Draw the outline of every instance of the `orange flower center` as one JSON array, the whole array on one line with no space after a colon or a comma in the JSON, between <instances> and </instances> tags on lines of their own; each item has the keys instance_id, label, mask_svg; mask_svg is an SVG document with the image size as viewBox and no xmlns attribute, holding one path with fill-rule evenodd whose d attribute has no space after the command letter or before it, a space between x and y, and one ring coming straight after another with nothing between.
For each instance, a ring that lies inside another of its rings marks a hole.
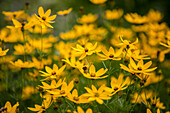
<instances>
[{"instance_id":1,"label":"orange flower center","mask_svg":"<svg viewBox=\"0 0 170 113\"><path fill-rule=\"evenodd\" d=\"M79 98L74 96L73 98L75 101L79 101Z\"/></svg>"},{"instance_id":2,"label":"orange flower center","mask_svg":"<svg viewBox=\"0 0 170 113\"><path fill-rule=\"evenodd\" d=\"M95 93L95 97L99 97L99 93Z\"/></svg>"},{"instance_id":3,"label":"orange flower center","mask_svg":"<svg viewBox=\"0 0 170 113\"><path fill-rule=\"evenodd\" d=\"M65 90L61 90L60 92L61 96L63 94L65 94Z\"/></svg>"},{"instance_id":4,"label":"orange flower center","mask_svg":"<svg viewBox=\"0 0 170 113\"><path fill-rule=\"evenodd\" d=\"M110 54L109 57L112 58L115 56L112 54Z\"/></svg>"},{"instance_id":5,"label":"orange flower center","mask_svg":"<svg viewBox=\"0 0 170 113\"><path fill-rule=\"evenodd\" d=\"M42 21L43 19L45 22L46 18L47 17L42 17Z\"/></svg>"},{"instance_id":6,"label":"orange flower center","mask_svg":"<svg viewBox=\"0 0 170 113\"><path fill-rule=\"evenodd\" d=\"M91 77L95 77L96 75L92 73L93 74L90 74Z\"/></svg>"}]
</instances>

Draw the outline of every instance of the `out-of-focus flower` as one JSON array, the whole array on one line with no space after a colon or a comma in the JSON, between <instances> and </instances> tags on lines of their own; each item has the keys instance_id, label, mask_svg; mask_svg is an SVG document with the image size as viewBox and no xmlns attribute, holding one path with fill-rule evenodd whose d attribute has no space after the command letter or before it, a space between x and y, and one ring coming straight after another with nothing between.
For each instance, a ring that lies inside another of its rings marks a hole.
<instances>
[{"instance_id":1,"label":"out-of-focus flower","mask_svg":"<svg viewBox=\"0 0 170 113\"><path fill-rule=\"evenodd\" d=\"M28 55L32 53L33 53L33 47L32 47L27 43L24 45L19 44L14 46L15 51L14 52L15 55L21 55L28 54Z\"/></svg>"},{"instance_id":2,"label":"out-of-focus flower","mask_svg":"<svg viewBox=\"0 0 170 113\"><path fill-rule=\"evenodd\" d=\"M1 47L0 48L0 56L5 56L9 50L10 49L7 49L3 51Z\"/></svg>"},{"instance_id":3,"label":"out-of-focus flower","mask_svg":"<svg viewBox=\"0 0 170 113\"><path fill-rule=\"evenodd\" d=\"M102 4L106 2L108 0L89 0L94 4Z\"/></svg>"},{"instance_id":4,"label":"out-of-focus flower","mask_svg":"<svg viewBox=\"0 0 170 113\"><path fill-rule=\"evenodd\" d=\"M30 68L34 66L34 64L32 62L28 61L23 62L21 59L18 59L18 60L14 62L10 61L10 63L17 67L24 68Z\"/></svg>"},{"instance_id":5,"label":"out-of-focus flower","mask_svg":"<svg viewBox=\"0 0 170 113\"><path fill-rule=\"evenodd\" d=\"M106 10L105 13L105 18L109 20L115 20L120 18L123 14L123 10L121 9L113 9L112 11L110 10Z\"/></svg>"},{"instance_id":6,"label":"out-of-focus flower","mask_svg":"<svg viewBox=\"0 0 170 113\"><path fill-rule=\"evenodd\" d=\"M54 21L53 21L56 17L56 15L54 15L50 16L51 12L51 9L49 9L44 13L43 7L39 7L38 11L38 15L35 14L35 15L37 18L41 23L42 28L44 28L46 26L52 28L54 27L49 24L50 23L54 23Z\"/></svg>"},{"instance_id":7,"label":"out-of-focus flower","mask_svg":"<svg viewBox=\"0 0 170 113\"><path fill-rule=\"evenodd\" d=\"M163 16L160 11L154 11L152 8L148 13L147 15L149 23L150 22L159 22L163 17Z\"/></svg>"},{"instance_id":8,"label":"out-of-focus flower","mask_svg":"<svg viewBox=\"0 0 170 113\"><path fill-rule=\"evenodd\" d=\"M69 14L72 10L72 8L67 9L69 10L59 11L56 13L59 15L64 15L65 16Z\"/></svg>"},{"instance_id":9,"label":"out-of-focus flower","mask_svg":"<svg viewBox=\"0 0 170 113\"><path fill-rule=\"evenodd\" d=\"M29 99L29 98L32 94L37 93L37 91L34 87L30 86L25 86L27 87L23 88L22 95L22 97L25 101L25 99Z\"/></svg>"},{"instance_id":10,"label":"out-of-focus flower","mask_svg":"<svg viewBox=\"0 0 170 113\"><path fill-rule=\"evenodd\" d=\"M87 24L92 23L96 21L98 16L90 13L91 14L85 15L84 15L80 18L78 18L77 22L83 24Z\"/></svg>"},{"instance_id":11,"label":"out-of-focus flower","mask_svg":"<svg viewBox=\"0 0 170 113\"><path fill-rule=\"evenodd\" d=\"M138 24L142 24L148 22L148 20L147 16L141 16L136 13L131 13L127 14L124 16L127 21L131 23Z\"/></svg>"},{"instance_id":12,"label":"out-of-focus flower","mask_svg":"<svg viewBox=\"0 0 170 113\"><path fill-rule=\"evenodd\" d=\"M28 18L27 17L27 14L22 10L20 11L9 12L3 11L2 13L6 16L5 19L6 20L11 21L13 19L21 19L19 20L24 19Z\"/></svg>"}]
</instances>

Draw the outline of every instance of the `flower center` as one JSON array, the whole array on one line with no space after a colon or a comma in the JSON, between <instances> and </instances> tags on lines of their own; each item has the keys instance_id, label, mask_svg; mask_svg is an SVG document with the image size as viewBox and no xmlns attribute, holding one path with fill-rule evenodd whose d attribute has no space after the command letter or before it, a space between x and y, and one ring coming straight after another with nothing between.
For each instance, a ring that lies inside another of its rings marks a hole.
<instances>
[{"instance_id":1,"label":"flower center","mask_svg":"<svg viewBox=\"0 0 170 113\"><path fill-rule=\"evenodd\" d=\"M93 74L90 74L91 77L95 77L96 75L92 73Z\"/></svg>"},{"instance_id":2,"label":"flower center","mask_svg":"<svg viewBox=\"0 0 170 113\"><path fill-rule=\"evenodd\" d=\"M52 75L56 75L56 72L55 71L50 74Z\"/></svg>"},{"instance_id":3,"label":"flower center","mask_svg":"<svg viewBox=\"0 0 170 113\"><path fill-rule=\"evenodd\" d=\"M86 71L87 69L86 65L85 67L84 65L83 70Z\"/></svg>"},{"instance_id":4,"label":"flower center","mask_svg":"<svg viewBox=\"0 0 170 113\"><path fill-rule=\"evenodd\" d=\"M99 93L95 93L95 97L99 97Z\"/></svg>"},{"instance_id":5,"label":"flower center","mask_svg":"<svg viewBox=\"0 0 170 113\"><path fill-rule=\"evenodd\" d=\"M110 54L109 57L112 58L115 56L112 54Z\"/></svg>"},{"instance_id":6,"label":"flower center","mask_svg":"<svg viewBox=\"0 0 170 113\"><path fill-rule=\"evenodd\" d=\"M85 49L85 52L88 52L88 49Z\"/></svg>"},{"instance_id":7,"label":"flower center","mask_svg":"<svg viewBox=\"0 0 170 113\"><path fill-rule=\"evenodd\" d=\"M140 71L142 71L142 68L140 67L136 68Z\"/></svg>"},{"instance_id":8,"label":"flower center","mask_svg":"<svg viewBox=\"0 0 170 113\"><path fill-rule=\"evenodd\" d=\"M117 91L119 89L116 87L115 86L114 91Z\"/></svg>"},{"instance_id":9,"label":"flower center","mask_svg":"<svg viewBox=\"0 0 170 113\"><path fill-rule=\"evenodd\" d=\"M61 94L65 94L65 90L61 90L60 93Z\"/></svg>"},{"instance_id":10,"label":"flower center","mask_svg":"<svg viewBox=\"0 0 170 113\"><path fill-rule=\"evenodd\" d=\"M79 101L79 98L74 96L73 98L75 101Z\"/></svg>"},{"instance_id":11,"label":"flower center","mask_svg":"<svg viewBox=\"0 0 170 113\"><path fill-rule=\"evenodd\" d=\"M0 112L8 111L7 110L7 108L2 107L0 110Z\"/></svg>"},{"instance_id":12,"label":"flower center","mask_svg":"<svg viewBox=\"0 0 170 113\"><path fill-rule=\"evenodd\" d=\"M45 22L46 18L47 17L42 17L42 21L43 19Z\"/></svg>"}]
</instances>

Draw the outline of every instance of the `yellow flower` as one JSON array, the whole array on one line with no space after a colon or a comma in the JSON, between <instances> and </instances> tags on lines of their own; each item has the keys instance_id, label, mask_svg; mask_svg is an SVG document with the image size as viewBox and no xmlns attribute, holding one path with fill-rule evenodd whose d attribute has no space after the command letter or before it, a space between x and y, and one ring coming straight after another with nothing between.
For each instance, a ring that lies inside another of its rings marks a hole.
<instances>
[{"instance_id":1,"label":"yellow flower","mask_svg":"<svg viewBox=\"0 0 170 113\"><path fill-rule=\"evenodd\" d=\"M5 56L6 54L9 50L10 49L7 49L3 51L1 47L0 48L0 56Z\"/></svg>"},{"instance_id":2,"label":"yellow flower","mask_svg":"<svg viewBox=\"0 0 170 113\"><path fill-rule=\"evenodd\" d=\"M120 18L123 14L123 10L121 9L113 9L112 11L110 10L106 10L105 13L105 18L109 20L115 20Z\"/></svg>"},{"instance_id":3,"label":"yellow flower","mask_svg":"<svg viewBox=\"0 0 170 113\"><path fill-rule=\"evenodd\" d=\"M48 80L48 79L58 79L61 75L66 66L66 65L64 65L60 69L58 69L58 66L56 64L53 65L53 69L50 68L51 67L45 66L45 70L46 70L46 72L40 71L42 73L41 76L46 77L45 79L42 80ZM47 72L47 73L46 73Z\"/></svg>"},{"instance_id":4,"label":"yellow flower","mask_svg":"<svg viewBox=\"0 0 170 113\"><path fill-rule=\"evenodd\" d=\"M2 11L2 13L6 16L5 19L6 20L11 21L13 19L26 19L27 18L27 14L22 10L21 11L17 11L11 12Z\"/></svg>"},{"instance_id":5,"label":"yellow flower","mask_svg":"<svg viewBox=\"0 0 170 113\"><path fill-rule=\"evenodd\" d=\"M116 53L112 47L109 48L109 51L107 51L105 47L102 48L101 50L102 50L103 54L97 53L101 57L103 58L101 60L121 60L120 56L122 52L122 49L119 49ZM105 54L103 55L103 54Z\"/></svg>"},{"instance_id":6,"label":"yellow flower","mask_svg":"<svg viewBox=\"0 0 170 113\"><path fill-rule=\"evenodd\" d=\"M105 91L106 86L104 85L102 85L97 91L97 88L93 85L92 84L92 89L91 89L87 87L85 87L85 88L88 93L83 94L82 96L86 97L87 99L88 97L88 101L92 101L96 100L99 104L103 104L103 100L107 100L112 98L107 95L110 95L110 93Z\"/></svg>"},{"instance_id":7,"label":"yellow flower","mask_svg":"<svg viewBox=\"0 0 170 113\"><path fill-rule=\"evenodd\" d=\"M160 98L156 98L156 96L152 97L154 96L151 96L150 99L151 100L150 105L157 108L163 109L167 108L162 104L164 103L160 102Z\"/></svg>"},{"instance_id":8,"label":"yellow flower","mask_svg":"<svg viewBox=\"0 0 170 113\"><path fill-rule=\"evenodd\" d=\"M47 108L49 108L50 107L52 103L51 98L51 96L46 96L42 103L42 105L39 105L35 104L35 108L27 107L29 110L33 111L37 111L39 113L45 112Z\"/></svg>"},{"instance_id":9,"label":"yellow flower","mask_svg":"<svg viewBox=\"0 0 170 113\"><path fill-rule=\"evenodd\" d=\"M26 86L26 87L22 89L22 98L23 100L28 99L29 99L32 94L37 93L37 91L34 87L30 86Z\"/></svg>"},{"instance_id":10,"label":"yellow flower","mask_svg":"<svg viewBox=\"0 0 170 113\"><path fill-rule=\"evenodd\" d=\"M142 24L148 22L148 18L145 16L141 16L136 13L131 13L127 14L124 16L127 21L131 23L138 24Z\"/></svg>"},{"instance_id":11,"label":"yellow flower","mask_svg":"<svg viewBox=\"0 0 170 113\"><path fill-rule=\"evenodd\" d=\"M152 113L150 109L148 107L147 109L147 113ZM156 113L160 113L160 109L158 108Z\"/></svg>"},{"instance_id":12,"label":"yellow flower","mask_svg":"<svg viewBox=\"0 0 170 113\"><path fill-rule=\"evenodd\" d=\"M68 96L68 95L73 88L74 86L74 81L73 80L67 85L66 81L65 83L64 81L61 87L61 90L57 89L56 89L49 91L47 89L47 93L48 91L49 93L54 95L56 97L60 97L64 96L62 97Z\"/></svg>"},{"instance_id":13,"label":"yellow flower","mask_svg":"<svg viewBox=\"0 0 170 113\"><path fill-rule=\"evenodd\" d=\"M14 52L15 55L22 55L27 54L28 55L32 53L33 52L33 48L27 43L24 45L19 44L14 46L15 51Z\"/></svg>"},{"instance_id":14,"label":"yellow flower","mask_svg":"<svg viewBox=\"0 0 170 113\"><path fill-rule=\"evenodd\" d=\"M64 15L64 16L68 14L72 11L72 8L67 9L69 10L59 11L56 13L59 15Z\"/></svg>"},{"instance_id":15,"label":"yellow flower","mask_svg":"<svg viewBox=\"0 0 170 113\"><path fill-rule=\"evenodd\" d=\"M34 66L34 64L32 62L28 61L23 62L21 59L18 59L18 60L14 62L11 61L9 62L17 67L24 68L30 68Z\"/></svg>"},{"instance_id":16,"label":"yellow flower","mask_svg":"<svg viewBox=\"0 0 170 113\"><path fill-rule=\"evenodd\" d=\"M111 89L107 87L106 90L107 91L112 92L111 96L112 95L113 95L117 93L119 91L126 89L130 83L130 79L128 76L125 81L123 78L124 76L121 72L119 76L117 80L115 77L112 77L111 80Z\"/></svg>"},{"instance_id":17,"label":"yellow flower","mask_svg":"<svg viewBox=\"0 0 170 113\"><path fill-rule=\"evenodd\" d=\"M62 85L65 80L64 78L64 80L60 79L57 81L57 82L56 84L56 80L52 80L51 83L51 85L50 85L45 82L41 82L43 86L38 86L44 89L45 90L50 90L58 88Z\"/></svg>"},{"instance_id":18,"label":"yellow flower","mask_svg":"<svg viewBox=\"0 0 170 113\"><path fill-rule=\"evenodd\" d=\"M95 66L93 65L90 66L89 73L83 73L84 77L89 78L89 79L102 79L108 77L108 75L102 76L103 75L107 72L108 69L106 69L104 70L104 68L102 68L96 72ZM101 76L102 76L102 77Z\"/></svg>"},{"instance_id":19,"label":"yellow flower","mask_svg":"<svg viewBox=\"0 0 170 113\"><path fill-rule=\"evenodd\" d=\"M27 25L24 21L20 23L20 22L15 19L12 19L12 23L13 21L14 26L7 26L7 28L14 29L18 29L22 31L23 31L30 28L31 27L33 26L29 23L29 25L27 22Z\"/></svg>"},{"instance_id":20,"label":"yellow flower","mask_svg":"<svg viewBox=\"0 0 170 113\"><path fill-rule=\"evenodd\" d=\"M128 40L123 40L121 36L120 35L120 40L123 42L116 45L121 46L121 48L125 48L126 50L131 49L136 49L138 48L134 45L137 43L138 43L138 37L135 42L131 42Z\"/></svg>"},{"instance_id":21,"label":"yellow flower","mask_svg":"<svg viewBox=\"0 0 170 113\"><path fill-rule=\"evenodd\" d=\"M14 106L11 106L11 104L8 100L5 104L5 106L0 109L0 112L3 113L16 113L16 110L19 105L18 101Z\"/></svg>"},{"instance_id":22,"label":"yellow flower","mask_svg":"<svg viewBox=\"0 0 170 113\"><path fill-rule=\"evenodd\" d=\"M82 108L79 106L77 108L77 112L75 111L72 113L93 113L92 110L93 109L88 108L86 112L84 112Z\"/></svg>"},{"instance_id":23,"label":"yellow flower","mask_svg":"<svg viewBox=\"0 0 170 113\"><path fill-rule=\"evenodd\" d=\"M121 67L120 68L125 70L133 74L137 74L135 75L141 79L142 79L139 75L141 74L144 75L142 74L146 75L150 75L151 73L150 72L154 71L157 67L152 68L148 69L152 64L152 61L150 61L144 64L143 60L141 59L137 64L136 66L136 64L132 58L130 58L130 63L127 68L125 65L121 64L120 65Z\"/></svg>"},{"instance_id":24,"label":"yellow flower","mask_svg":"<svg viewBox=\"0 0 170 113\"><path fill-rule=\"evenodd\" d=\"M108 0L89 0L94 4L102 4Z\"/></svg>"},{"instance_id":25,"label":"yellow flower","mask_svg":"<svg viewBox=\"0 0 170 113\"><path fill-rule=\"evenodd\" d=\"M84 15L80 18L78 18L77 22L83 24L87 24L92 23L96 21L98 16L96 15L94 15L90 13L91 14L85 15Z\"/></svg>"},{"instance_id":26,"label":"yellow flower","mask_svg":"<svg viewBox=\"0 0 170 113\"><path fill-rule=\"evenodd\" d=\"M80 60L86 57L86 55L91 55L96 52L97 42L93 45L91 44L93 43L86 43L84 47L82 47L82 46L78 44L77 43L76 48L71 47L76 51L77 51L77 54L81 55L79 59Z\"/></svg>"},{"instance_id":27,"label":"yellow flower","mask_svg":"<svg viewBox=\"0 0 170 113\"><path fill-rule=\"evenodd\" d=\"M163 16L160 11L154 11L152 8L148 13L147 15L149 23L150 22L159 22L163 17Z\"/></svg>"},{"instance_id":28,"label":"yellow flower","mask_svg":"<svg viewBox=\"0 0 170 113\"><path fill-rule=\"evenodd\" d=\"M82 97L83 96L78 96L78 92L75 88L72 92L72 95L70 92L67 96L67 98L73 102L76 103L88 103L89 101L87 99Z\"/></svg>"},{"instance_id":29,"label":"yellow flower","mask_svg":"<svg viewBox=\"0 0 170 113\"><path fill-rule=\"evenodd\" d=\"M168 39L167 44L160 42L160 44L168 48L169 50L170 48L170 39L169 41Z\"/></svg>"},{"instance_id":30,"label":"yellow flower","mask_svg":"<svg viewBox=\"0 0 170 113\"><path fill-rule=\"evenodd\" d=\"M54 23L54 21L53 21L56 17L56 15L50 16L51 12L51 9L49 9L44 13L43 7L39 7L38 11L38 15L35 14L36 18L37 17L41 23L42 28L44 28L46 26L52 28L54 27L49 24L50 23Z\"/></svg>"}]
</instances>

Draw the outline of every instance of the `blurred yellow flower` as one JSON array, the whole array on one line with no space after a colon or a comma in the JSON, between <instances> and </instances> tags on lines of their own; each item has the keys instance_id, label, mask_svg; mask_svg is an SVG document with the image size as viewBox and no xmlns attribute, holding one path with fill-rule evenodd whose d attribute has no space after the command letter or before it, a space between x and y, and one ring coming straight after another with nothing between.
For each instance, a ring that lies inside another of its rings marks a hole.
<instances>
[{"instance_id":1,"label":"blurred yellow flower","mask_svg":"<svg viewBox=\"0 0 170 113\"><path fill-rule=\"evenodd\" d=\"M54 21L53 21L56 17L56 15L54 15L50 16L51 12L51 9L49 9L44 13L43 7L39 7L38 11L38 15L35 14L35 15L37 18L41 23L42 28L44 28L46 26L52 28L54 27L49 24L50 23L54 23Z\"/></svg>"},{"instance_id":2,"label":"blurred yellow flower","mask_svg":"<svg viewBox=\"0 0 170 113\"><path fill-rule=\"evenodd\" d=\"M27 43L24 45L19 44L14 46L15 51L14 52L15 55L22 55L27 54L28 55L34 52L33 46L32 48L28 43Z\"/></svg>"},{"instance_id":3,"label":"blurred yellow flower","mask_svg":"<svg viewBox=\"0 0 170 113\"><path fill-rule=\"evenodd\" d=\"M102 4L108 0L89 0L94 4Z\"/></svg>"},{"instance_id":4,"label":"blurred yellow flower","mask_svg":"<svg viewBox=\"0 0 170 113\"><path fill-rule=\"evenodd\" d=\"M1 47L0 48L0 56L5 56L9 50L10 49L7 49L3 51Z\"/></svg>"},{"instance_id":5,"label":"blurred yellow flower","mask_svg":"<svg viewBox=\"0 0 170 113\"><path fill-rule=\"evenodd\" d=\"M109 20L115 20L120 18L123 14L123 10L121 9L113 9L112 11L110 10L106 10L105 13L105 18Z\"/></svg>"},{"instance_id":6,"label":"blurred yellow flower","mask_svg":"<svg viewBox=\"0 0 170 113\"><path fill-rule=\"evenodd\" d=\"M22 99L24 100L29 99L31 95L38 92L34 87L30 86L27 86L23 88L22 91Z\"/></svg>"},{"instance_id":7,"label":"blurred yellow flower","mask_svg":"<svg viewBox=\"0 0 170 113\"><path fill-rule=\"evenodd\" d=\"M68 14L72 11L72 8L67 9L69 10L59 11L56 13L59 15L64 15L64 16Z\"/></svg>"},{"instance_id":8,"label":"blurred yellow flower","mask_svg":"<svg viewBox=\"0 0 170 113\"><path fill-rule=\"evenodd\" d=\"M21 59L18 59L18 60L14 62L10 61L10 63L17 67L24 68L30 68L34 66L34 64L32 62L28 61L23 62Z\"/></svg>"},{"instance_id":9,"label":"blurred yellow flower","mask_svg":"<svg viewBox=\"0 0 170 113\"><path fill-rule=\"evenodd\" d=\"M141 16L136 13L129 13L124 16L124 17L128 22L136 24L141 24L149 22L148 21L148 20L147 16Z\"/></svg>"},{"instance_id":10,"label":"blurred yellow flower","mask_svg":"<svg viewBox=\"0 0 170 113\"><path fill-rule=\"evenodd\" d=\"M83 24L87 24L95 22L97 20L98 16L90 13L86 15L84 15L80 18L78 18L77 22Z\"/></svg>"}]
</instances>

